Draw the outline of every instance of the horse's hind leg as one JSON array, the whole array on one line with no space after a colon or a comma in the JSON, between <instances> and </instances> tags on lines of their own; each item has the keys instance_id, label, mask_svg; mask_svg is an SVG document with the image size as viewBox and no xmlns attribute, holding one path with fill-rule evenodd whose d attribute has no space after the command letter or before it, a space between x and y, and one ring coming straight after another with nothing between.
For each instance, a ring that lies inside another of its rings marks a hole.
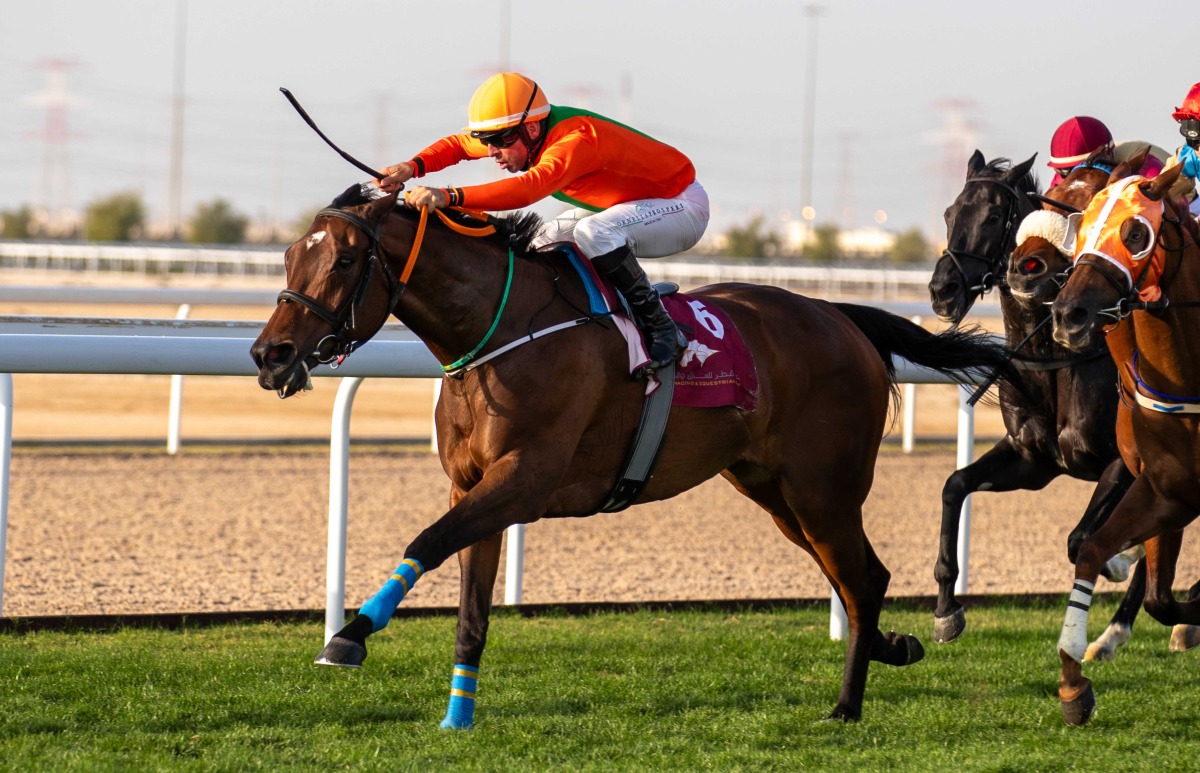
<instances>
[{"instance_id":1,"label":"horse's hind leg","mask_svg":"<svg viewBox=\"0 0 1200 773\"><path fill-rule=\"evenodd\" d=\"M838 702L829 718L847 720L860 719L869 661L873 659L895 665L914 663L923 656L923 650L916 638L892 634L885 636L879 631L878 621L890 575L875 554L861 529L861 507L847 505L844 500L825 503L807 503L806 509L823 513L822 523L829 529L806 529L783 488L763 469L754 465L743 464L732 467L725 474L735 487L770 513L781 532L791 541L813 556L847 610L849 629L843 679Z\"/></svg>"}]
</instances>

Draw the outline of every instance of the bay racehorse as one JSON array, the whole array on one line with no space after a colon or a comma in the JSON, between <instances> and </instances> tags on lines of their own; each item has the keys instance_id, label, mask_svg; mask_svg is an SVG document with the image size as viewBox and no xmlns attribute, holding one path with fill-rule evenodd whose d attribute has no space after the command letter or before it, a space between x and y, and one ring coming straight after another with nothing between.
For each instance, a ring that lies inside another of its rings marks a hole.
<instances>
[{"instance_id":1,"label":"bay racehorse","mask_svg":"<svg viewBox=\"0 0 1200 773\"><path fill-rule=\"evenodd\" d=\"M1117 426L1118 443L1124 462L1139 474L1105 523L1081 544L1076 562L1075 579L1057 648L1063 666L1058 693L1067 724L1086 724L1095 708L1092 682L1081 674L1088 612L1097 576L1110 556L1135 544L1145 543L1147 570L1145 610L1166 625L1200 625L1200 583L1182 604L1171 594L1183 530L1200 512L1200 312L1200 231L1184 203L1166 195L1181 171L1177 165L1148 180L1118 167L1081 217L1074 242L1074 270L1052 306L1055 341L1076 351L1089 348L1103 334L1119 375L1120 398L1125 406Z\"/></svg>"},{"instance_id":2,"label":"bay racehorse","mask_svg":"<svg viewBox=\"0 0 1200 773\"><path fill-rule=\"evenodd\" d=\"M929 285L932 305L941 318L956 325L962 321L977 298L995 286L998 292L1007 344L1016 353L1017 378L1000 384L999 399L1006 435L979 459L950 475L943 488L941 529L935 573L938 589L933 638L942 643L955 640L966 628L965 610L953 593L959 570L956 551L962 506L967 496L978 491L1040 490L1061 474L1099 483L1069 542L1068 555L1093 523L1106 517L1132 481L1117 453L1115 434L1114 368L1102 345L1081 354L1068 352L1052 341L1048 310L1040 304L1024 305L1011 291L1008 266L1022 222L1043 204L1030 170L1034 157L1013 167L1003 158L987 162L978 150L969 160L966 184L954 203L946 211L947 249L938 262ZM1082 205L1096 191L1086 187L1107 173L1078 171L1055 192ZM1128 563L1118 558L1106 571L1115 579L1127 573ZM1131 603L1135 614L1141 597Z\"/></svg>"},{"instance_id":3,"label":"bay racehorse","mask_svg":"<svg viewBox=\"0 0 1200 773\"><path fill-rule=\"evenodd\" d=\"M871 486L877 451L897 396L893 354L962 379L1007 368L1003 347L989 336L964 330L934 334L881 309L809 299L769 285L717 284L694 291L694 303L725 313L745 341L758 375L756 407L672 408L660 457L638 503L670 498L718 474L767 512L786 537L814 558L846 608L849 629L841 690L830 718L852 720L860 718L869 660L904 666L924 656L919 639L879 629L880 613L890 575L863 531L862 508ZM601 317L509 351L460 377L444 378L435 417L441 461L450 479L450 508L408 544L397 572L328 643L317 662L358 667L366 656L365 638L385 626L410 584L457 553L462 576L451 703L443 727L470 727L504 528L545 518L593 515L605 502L638 427L647 384L630 376L628 346L609 321ZM463 224L450 214L445 225L398 205L394 194L373 201L353 187L316 216L308 232L286 251L287 290L252 348L261 386L288 397L304 387L310 369L369 340L394 313L448 369L529 336L531 330L576 319L589 304L583 282L561 255L527 251L540 219L531 214L493 222L502 233L479 238L459 233ZM614 554L610 572L621 574L622 556Z\"/></svg>"},{"instance_id":4,"label":"bay racehorse","mask_svg":"<svg viewBox=\"0 0 1200 773\"><path fill-rule=\"evenodd\" d=\"M1108 183L1117 163L1107 150L1101 150L1074 168L1063 181L1044 194L1045 209L1027 217L1020 230L1021 236L1008 263L1007 281L1014 297L1041 331L1050 318L1050 305L1057 297L1073 266L1074 253L1062 242L1067 232L1067 216L1083 210ZM1139 560L1120 605L1103 633L1088 645L1083 660L1111 660L1119 647L1133 635L1133 625L1146 594L1146 562ZM1075 528L1067 542L1067 554L1073 564L1082 543L1109 515L1134 479L1132 473L1120 475L1128 483L1110 488L1105 496L1105 505ZM1118 400L1116 388L1111 388L1090 395L1095 410L1108 414L1109 405L1115 406L1118 421L1127 421L1129 409ZM1032 340L1053 361L1069 362L1073 358L1087 358L1088 352L1063 355L1063 348L1046 335L1036 335ZM1129 557L1125 554L1146 555L1140 545L1111 559L1103 574L1117 581L1125 571ZM1087 381L1102 385L1106 376L1115 385L1116 371L1106 345L1098 348L1104 357L1090 365L1105 373ZM1171 648L1178 651L1192 647L1200 632L1181 625L1171 635ZM1057 394L1080 395L1081 391L1062 379L1079 379L1074 369L1057 372ZM1128 159L1126 171L1140 168L1150 147Z\"/></svg>"}]
</instances>

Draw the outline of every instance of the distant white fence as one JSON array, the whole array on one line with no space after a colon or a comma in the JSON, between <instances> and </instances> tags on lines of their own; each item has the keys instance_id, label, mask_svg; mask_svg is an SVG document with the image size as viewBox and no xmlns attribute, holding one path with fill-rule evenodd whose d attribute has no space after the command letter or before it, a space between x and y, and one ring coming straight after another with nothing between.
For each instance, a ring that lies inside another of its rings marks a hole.
<instances>
[{"instance_id":1,"label":"distant white fence","mask_svg":"<svg viewBox=\"0 0 1200 773\"><path fill-rule=\"evenodd\" d=\"M245 276L283 276L283 246L211 246L74 242L0 241L0 268L40 271L69 271L75 274L198 275ZM861 268L803 265L766 265L733 259L707 260L695 259L645 260L643 266L653 281L671 280L685 287L732 281L774 285L794 290L814 292L824 296L849 293L881 300L925 295L930 276L930 268L895 268L887 264Z\"/></svg>"},{"instance_id":2,"label":"distant white fence","mask_svg":"<svg viewBox=\"0 0 1200 773\"><path fill-rule=\"evenodd\" d=\"M75 318L34 318L0 317L0 467L0 611L2 615L13 399L12 373L63 373L253 376L257 375L248 352L262 324L176 320L83 320ZM323 366L312 371L315 377L342 376L331 425L330 480L326 604L326 640L344 624L348 470L350 413L356 391L364 377L441 377L440 367L428 350L399 326L390 325L335 371ZM521 603L521 561L510 549L523 543L523 526L517 525L508 531L509 556L505 603ZM959 415L959 466L970 463L974 439L973 412L961 399ZM951 383L944 375L898 360L897 377L901 383ZM958 550L961 572L956 592L966 593L970 519L969 497L963 511ZM832 638L843 638L846 631L846 617L834 594L830 628ZM962 388L959 393L965 398L970 389Z\"/></svg>"}]
</instances>

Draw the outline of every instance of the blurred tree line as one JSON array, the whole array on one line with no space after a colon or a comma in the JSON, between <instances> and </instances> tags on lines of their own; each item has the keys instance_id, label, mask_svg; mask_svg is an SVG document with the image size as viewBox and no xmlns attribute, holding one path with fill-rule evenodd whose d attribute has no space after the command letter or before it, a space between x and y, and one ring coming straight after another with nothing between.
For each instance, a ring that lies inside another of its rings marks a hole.
<instances>
[{"instance_id":1,"label":"blurred tree line","mask_svg":"<svg viewBox=\"0 0 1200 773\"><path fill-rule=\"evenodd\" d=\"M55 235L100 242L125 242L151 239L146 226L146 209L139 194L132 192L118 192L96 200L87 205L81 225L71 233ZM199 204L184 225L183 233L170 235L191 243L216 244L235 244L245 242L250 218L236 210L228 201L219 198L211 202ZM0 238L25 239L43 236L35 212L27 205L16 209L0 211Z\"/></svg>"},{"instance_id":2,"label":"blurred tree line","mask_svg":"<svg viewBox=\"0 0 1200 773\"><path fill-rule=\"evenodd\" d=\"M861 256L845 253L840 244L841 232L836 226L827 224L814 226L811 240L799 251L789 249L780 233L768 229L762 215L756 215L743 225L735 226L726 231L718 241L721 245L715 254L731 258L780 260L797 259L808 262L829 263ZM935 257L932 253L933 248L918 228L913 228L897 234L891 249L878 258L889 262L910 264L928 262Z\"/></svg>"}]
</instances>

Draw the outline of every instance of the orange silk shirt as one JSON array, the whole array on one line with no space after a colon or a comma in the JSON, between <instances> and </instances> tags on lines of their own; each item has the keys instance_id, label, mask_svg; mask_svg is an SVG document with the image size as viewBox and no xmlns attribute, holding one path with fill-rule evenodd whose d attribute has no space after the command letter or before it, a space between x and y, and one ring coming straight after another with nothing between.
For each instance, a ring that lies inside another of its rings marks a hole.
<instances>
[{"instance_id":1,"label":"orange silk shirt","mask_svg":"<svg viewBox=\"0 0 1200 773\"><path fill-rule=\"evenodd\" d=\"M521 209L550 195L578 207L599 211L620 203L651 198L672 198L683 192L696 179L695 170L690 160L678 150L608 118L576 109L552 106L546 140L528 170L512 178L463 188L461 206L473 209L496 211ZM414 159L425 173L438 171L461 161L488 157L488 146L464 133L443 138L419 153Z\"/></svg>"}]
</instances>

